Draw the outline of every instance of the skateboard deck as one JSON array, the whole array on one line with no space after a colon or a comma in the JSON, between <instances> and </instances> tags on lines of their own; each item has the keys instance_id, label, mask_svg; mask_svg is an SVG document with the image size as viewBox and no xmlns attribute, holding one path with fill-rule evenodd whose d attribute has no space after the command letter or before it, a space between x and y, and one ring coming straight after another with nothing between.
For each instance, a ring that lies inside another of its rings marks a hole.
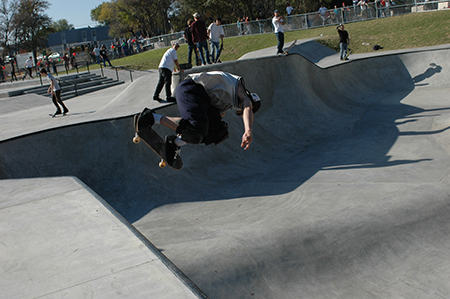
<instances>
[{"instance_id":1,"label":"skateboard deck","mask_svg":"<svg viewBox=\"0 0 450 299\"><path fill-rule=\"evenodd\" d=\"M287 47L283 52L284 55L288 55L290 50L296 45L297 39L293 41L290 46Z\"/></svg>"},{"instance_id":2,"label":"skateboard deck","mask_svg":"<svg viewBox=\"0 0 450 299\"><path fill-rule=\"evenodd\" d=\"M167 161L164 148L165 142L158 133L154 131L151 127L144 128L138 132L138 122L140 115L141 117L142 112L134 116L135 137L133 138L133 142L137 144L142 140L146 144L161 158L161 162L159 163L159 167L163 168L167 165L171 168L177 170L181 170L183 166L182 158L178 155L171 166Z\"/></svg>"},{"instance_id":3,"label":"skateboard deck","mask_svg":"<svg viewBox=\"0 0 450 299\"><path fill-rule=\"evenodd\" d=\"M202 63L201 62L200 55L198 50L196 46L194 49L194 50L196 62L196 66L201 66Z\"/></svg>"},{"instance_id":4,"label":"skateboard deck","mask_svg":"<svg viewBox=\"0 0 450 299\"><path fill-rule=\"evenodd\" d=\"M57 118L61 117L68 116L67 112L66 114L59 114L55 115L53 114L49 114L49 116L53 118Z\"/></svg>"},{"instance_id":5,"label":"skateboard deck","mask_svg":"<svg viewBox=\"0 0 450 299\"><path fill-rule=\"evenodd\" d=\"M351 54L352 50L349 48L345 57L344 56L344 60L348 59L349 55Z\"/></svg>"}]
</instances>

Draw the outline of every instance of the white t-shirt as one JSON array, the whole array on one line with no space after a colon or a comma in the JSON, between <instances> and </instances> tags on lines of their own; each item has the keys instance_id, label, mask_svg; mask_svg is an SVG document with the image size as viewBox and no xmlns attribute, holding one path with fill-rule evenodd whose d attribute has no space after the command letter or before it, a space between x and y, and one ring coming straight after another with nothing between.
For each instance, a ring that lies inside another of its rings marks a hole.
<instances>
[{"instance_id":1,"label":"white t-shirt","mask_svg":"<svg viewBox=\"0 0 450 299\"><path fill-rule=\"evenodd\" d=\"M291 6L287 6L286 9L287 15L291 15L293 10L293 7Z\"/></svg>"},{"instance_id":2,"label":"white t-shirt","mask_svg":"<svg viewBox=\"0 0 450 299\"><path fill-rule=\"evenodd\" d=\"M208 28L210 31L210 40L215 42L219 42L221 36L224 36L224 31L222 26L214 23L211 23L209 27Z\"/></svg>"},{"instance_id":3,"label":"white t-shirt","mask_svg":"<svg viewBox=\"0 0 450 299\"><path fill-rule=\"evenodd\" d=\"M94 51L95 56L100 56L100 49L98 48L94 48L93 53Z\"/></svg>"},{"instance_id":4,"label":"white t-shirt","mask_svg":"<svg viewBox=\"0 0 450 299\"><path fill-rule=\"evenodd\" d=\"M47 78L50 84L51 84L52 80L54 84L53 87L54 87L53 90L54 91L60 90L60 87L56 79L49 73L47 73Z\"/></svg>"},{"instance_id":5,"label":"white t-shirt","mask_svg":"<svg viewBox=\"0 0 450 299\"><path fill-rule=\"evenodd\" d=\"M32 68L33 67L33 63L34 64L32 59L28 59L27 61L26 59L26 68Z\"/></svg>"},{"instance_id":6,"label":"white t-shirt","mask_svg":"<svg viewBox=\"0 0 450 299\"><path fill-rule=\"evenodd\" d=\"M273 17L272 21L274 28L274 33L280 32L284 32L284 21L285 20L281 19L278 21L276 21L276 17Z\"/></svg>"},{"instance_id":7,"label":"white t-shirt","mask_svg":"<svg viewBox=\"0 0 450 299\"><path fill-rule=\"evenodd\" d=\"M239 84L243 85L243 78L232 74L219 71L212 71L210 72L205 72L201 73L189 74L185 79L192 79L195 83L200 84L204 87L211 101L211 105L217 108L222 114L232 109L238 110L242 109L245 96L239 96Z\"/></svg>"},{"instance_id":8,"label":"white t-shirt","mask_svg":"<svg viewBox=\"0 0 450 299\"><path fill-rule=\"evenodd\" d=\"M325 15L327 11L327 8L326 7L322 7L320 9L319 7L319 12L322 16L326 16Z\"/></svg>"},{"instance_id":9,"label":"white t-shirt","mask_svg":"<svg viewBox=\"0 0 450 299\"><path fill-rule=\"evenodd\" d=\"M166 51L161 60L159 66L159 68L166 68L170 70L171 71L173 71L175 66L175 60L177 60L177 51L173 48L171 48Z\"/></svg>"}]
</instances>

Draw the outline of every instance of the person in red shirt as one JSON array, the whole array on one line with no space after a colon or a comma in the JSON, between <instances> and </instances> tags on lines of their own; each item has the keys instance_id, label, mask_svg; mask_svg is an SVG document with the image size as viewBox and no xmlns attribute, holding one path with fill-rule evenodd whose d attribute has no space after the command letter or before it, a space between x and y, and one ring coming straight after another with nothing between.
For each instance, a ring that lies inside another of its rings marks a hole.
<instances>
[{"instance_id":1,"label":"person in red shirt","mask_svg":"<svg viewBox=\"0 0 450 299\"><path fill-rule=\"evenodd\" d=\"M195 20L191 25L192 40L196 45L200 53L200 57L202 64L202 65L206 65L206 63L211 64L209 52L208 47L208 37L206 24L202 21L200 19L200 14L196 12L193 16ZM205 63L205 58L203 53L203 48L205 51L206 57L206 61Z\"/></svg>"}]
</instances>

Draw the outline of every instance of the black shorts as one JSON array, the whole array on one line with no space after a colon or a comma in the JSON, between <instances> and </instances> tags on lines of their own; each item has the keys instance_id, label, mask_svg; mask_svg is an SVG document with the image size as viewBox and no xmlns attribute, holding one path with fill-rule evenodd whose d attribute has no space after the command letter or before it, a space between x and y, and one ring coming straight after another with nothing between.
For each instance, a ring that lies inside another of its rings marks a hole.
<instances>
[{"instance_id":1,"label":"black shorts","mask_svg":"<svg viewBox=\"0 0 450 299\"><path fill-rule=\"evenodd\" d=\"M175 93L180 115L184 121L181 127L177 132L182 134L182 140L183 138L183 131L186 127L190 134L194 132L202 136L200 138L201 140L211 132L215 132L222 129L227 126L221 119L220 111L215 107L210 105L210 99L204 87L200 84L195 83L192 79L188 79L181 82L177 87ZM190 140L186 140L186 142L190 142Z\"/></svg>"}]
</instances>

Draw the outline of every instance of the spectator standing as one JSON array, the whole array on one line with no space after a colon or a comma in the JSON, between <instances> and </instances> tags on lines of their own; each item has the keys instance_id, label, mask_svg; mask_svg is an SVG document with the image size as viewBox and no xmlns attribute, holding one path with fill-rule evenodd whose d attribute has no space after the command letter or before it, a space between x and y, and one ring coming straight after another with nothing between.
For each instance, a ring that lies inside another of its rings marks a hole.
<instances>
[{"instance_id":1,"label":"spectator standing","mask_svg":"<svg viewBox=\"0 0 450 299\"><path fill-rule=\"evenodd\" d=\"M113 59L115 59L117 54L117 50L113 42L111 42L111 47L110 45L113 55Z\"/></svg>"},{"instance_id":2,"label":"spectator standing","mask_svg":"<svg viewBox=\"0 0 450 299\"><path fill-rule=\"evenodd\" d=\"M198 58L196 49L196 45L194 43L192 38L192 34L190 25L192 24L193 20L191 19L190 18L187 22L187 26L184 31L184 33L183 35L186 40L188 44L188 64L192 65L192 52L194 52L195 57L196 61L196 65L198 65Z\"/></svg>"},{"instance_id":3,"label":"spectator standing","mask_svg":"<svg viewBox=\"0 0 450 299\"><path fill-rule=\"evenodd\" d=\"M365 19L367 14L366 11L367 5L365 1L364 0L360 0L357 5L358 5L360 12L360 17L363 19Z\"/></svg>"},{"instance_id":4,"label":"spectator standing","mask_svg":"<svg viewBox=\"0 0 450 299\"><path fill-rule=\"evenodd\" d=\"M127 42L128 48L128 55L132 55L134 54L133 47L133 41L131 37L130 37Z\"/></svg>"},{"instance_id":5,"label":"spectator standing","mask_svg":"<svg viewBox=\"0 0 450 299\"><path fill-rule=\"evenodd\" d=\"M109 66L112 67L111 63L108 57L107 52L106 46L103 44L100 50L100 56L102 59L104 65L106 68L106 62L108 62Z\"/></svg>"},{"instance_id":6,"label":"spectator standing","mask_svg":"<svg viewBox=\"0 0 450 299\"><path fill-rule=\"evenodd\" d=\"M211 54L212 62L216 63L217 61L218 63L217 58L220 54L220 43L221 43L223 47L223 42L224 32L223 28L221 25L221 18L217 18L208 28L207 32L210 38L211 46Z\"/></svg>"},{"instance_id":7,"label":"spectator standing","mask_svg":"<svg viewBox=\"0 0 450 299\"><path fill-rule=\"evenodd\" d=\"M390 0L385 0L385 17L389 17L390 15L390 7L391 5Z\"/></svg>"},{"instance_id":8,"label":"spectator standing","mask_svg":"<svg viewBox=\"0 0 450 299\"><path fill-rule=\"evenodd\" d=\"M163 100L159 96L159 95L165 85L166 100L169 102L174 102L177 100L171 95L172 72L176 64L176 66L178 71L182 71L179 65L177 57L177 51L180 46L176 42L173 46L166 51L161 60L159 66L159 80L156 88L154 94L153 99L159 102Z\"/></svg>"},{"instance_id":9,"label":"spectator standing","mask_svg":"<svg viewBox=\"0 0 450 299\"><path fill-rule=\"evenodd\" d=\"M355 18L358 14L359 15L358 5L356 4L358 4L358 0L353 0L352 3L353 1L353 5L354 13L353 11Z\"/></svg>"},{"instance_id":10,"label":"spectator standing","mask_svg":"<svg viewBox=\"0 0 450 299\"><path fill-rule=\"evenodd\" d=\"M72 67L72 69L76 69L77 68L76 59L76 54L75 52L71 55L70 59L70 63Z\"/></svg>"},{"instance_id":11,"label":"spectator standing","mask_svg":"<svg viewBox=\"0 0 450 299\"><path fill-rule=\"evenodd\" d=\"M344 1L342 4L342 15L343 21L344 23L347 21L349 10L350 12L350 8L348 6L347 8Z\"/></svg>"},{"instance_id":12,"label":"spectator standing","mask_svg":"<svg viewBox=\"0 0 450 299\"><path fill-rule=\"evenodd\" d=\"M32 57L30 56L28 60L26 60L25 64L25 68L26 72L22 78L23 81L26 78L27 74L33 79L32 72L32 71L34 64Z\"/></svg>"},{"instance_id":13,"label":"spectator standing","mask_svg":"<svg viewBox=\"0 0 450 299\"><path fill-rule=\"evenodd\" d=\"M197 44L196 45L200 53L200 57L202 64L202 65L206 65L206 63L211 64L208 47L208 43L207 41L208 37L206 25L203 21L200 20L200 14L198 13L193 14L195 20L191 25L192 36L193 42ZM206 59L206 61L204 55L203 50L205 51Z\"/></svg>"},{"instance_id":14,"label":"spectator standing","mask_svg":"<svg viewBox=\"0 0 450 299\"><path fill-rule=\"evenodd\" d=\"M69 58L67 53L65 53L62 59L63 59L64 65L66 72L69 70Z\"/></svg>"},{"instance_id":15,"label":"spectator standing","mask_svg":"<svg viewBox=\"0 0 450 299\"><path fill-rule=\"evenodd\" d=\"M100 54L100 50L97 45L96 45L93 51L94 57L95 55L96 63L100 64L101 63Z\"/></svg>"},{"instance_id":16,"label":"spectator standing","mask_svg":"<svg viewBox=\"0 0 450 299\"><path fill-rule=\"evenodd\" d=\"M1 82L5 82L4 68L5 68L3 64L4 63L1 63L0 68L0 76Z\"/></svg>"},{"instance_id":17,"label":"spectator standing","mask_svg":"<svg viewBox=\"0 0 450 299\"><path fill-rule=\"evenodd\" d=\"M123 57L122 47L119 41L117 41L116 44L116 49L118 56L119 59L122 55Z\"/></svg>"},{"instance_id":18,"label":"spectator standing","mask_svg":"<svg viewBox=\"0 0 450 299\"><path fill-rule=\"evenodd\" d=\"M122 41L122 48L124 53L124 57L128 56L129 54L129 48L128 44L124 38Z\"/></svg>"},{"instance_id":19,"label":"spectator standing","mask_svg":"<svg viewBox=\"0 0 450 299\"><path fill-rule=\"evenodd\" d=\"M237 20L237 24L236 22L238 30L238 34L239 36L242 35L241 19L239 17Z\"/></svg>"},{"instance_id":20,"label":"spectator standing","mask_svg":"<svg viewBox=\"0 0 450 299\"><path fill-rule=\"evenodd\" d=\"M251 29L250 21L248 15L245 19L245 28L246 26L245 34L249 34L250 35L252 34Z\"/></svg>"},{"instance_id":21,"label":"spectator standing","mask_svg":"<svg viewBox=\"0 0 450 299\"><path fill-rule=\"evenodd\" d=\"M347 53L348 52L349 38L348 32L345 29L344 31L344 26L345 25L341 24L340 25L336 27L337 31L339 35L340 45L340 60L348 60Z\"/></svg>"},{"instance_id":22,"label":"spectator standing","mask_svg":"<svg viewBox=\"0 0 450 299\"><path fill-rule=\"evenodd\" d=\"M287 22L290 23L290 16L291 16L294 9L288 1L286 9L287 17Z\"/></svg>"},{"instance_id":23,"label":"spectator standing","mask_svg":"<svg viewBox=\"0 0 450 299\"><path fill-rule=\"evenodd\" d=\"M56 76L58 76L56 64L56 60L55 59L51 59L52 68L53 72Z\"/></svg>"},{"instance_id":24,"label":"spectator standing","mask_svg":"<svg viewBox=\"0 0 450 299\"><path fill-rule=\"evenodd\" d=\"M18 80L15 74L15 60L14 58L10 58L9 63L10 61L11 77L11 82L13 82L14 78L17 82Z\"/></svg>"},{"instance_id":25,"label":"spectator standing","mask_svg":"<svg viewBox=\"0 0 450 299\"><path fill-rule=\"evenodd\" d=\"M328 15L328 10L322 3L319 9L319 13L320 13L323 25L325 24L325 22L328 18L327 13Z\"/></svg>"},{"instance_id":26,"label":"spectator standing","mask_svg":"<svg viewBox=\"0 0 450 299\"><path fill-rule=\"evenodd\" d=\"M277 50L277 54L281 54L283 53L284 39L284 17L280 15L280 14L277 9L274 12L274 16L272 19L272 23L274 27L274 32L277 37L278 43Z\"/></svg>"}]
</instances>

